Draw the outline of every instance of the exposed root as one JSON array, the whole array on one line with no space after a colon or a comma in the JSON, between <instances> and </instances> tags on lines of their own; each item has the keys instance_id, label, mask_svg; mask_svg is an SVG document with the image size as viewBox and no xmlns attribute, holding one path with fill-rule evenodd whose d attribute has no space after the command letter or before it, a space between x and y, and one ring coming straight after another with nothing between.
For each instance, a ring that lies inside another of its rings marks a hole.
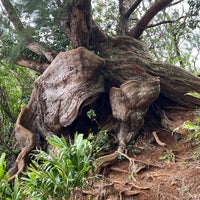
<instances>
[{"instance_id":1,"label":"exposed root","mask_svg":"<svg viewBox=\"0 0 200 200\"><path fill-rule=\"evenodd\" d=\"M118 190L114 187L114 183L112 181L111 183L105 184L104 184L101 186L100 187L98 193L97 200L108 199L108 196L111 196L109 197L113 196L113 197L119 194Z\"/></svg>"},{"instance_id":2,"label":"exposed root","mask_svg":"<svg viewBox=\"0 0 200 200\"><path fill-rule=\"evenodd\" d=\"M34 134L30 131L21 125L21 118L23 114L27 111L27 108L23 108L21 111L20 115L19 115L16 123L15 134L17 140L22 150L21 151L16 160L14 167L9 170L8 172L10 176L9 181L9 182L13 182L16 176L19 176L24 170L27 164L27 159L29 154L35 147L36 143L36 139Z\"/></svg>"},{"instance_id":3,"label":"exposed root","mask_svg":"<svg viewBox=\"0 0 200 200\"><path fill-rule=\"evenodd\" d=\"M129 172L130 170L132 177L133 175L138 173L142 170L150 166L159 168L163 168L163 166L140 160L132 158L131 158L125 154L120 151L115 151L114 153L100 157L97 159L96 160L96 173L98 173L100 172L102 168L106 167L106 166L114 164L117 160L119 155L121 155L128 159L130 163L129 168ZM112 168L112 170L117 170L116 168ZM123 172L127 173L128 172L123 170ZM122 172L121 169L120 171ZM138 164L139 163L141 164Z\"/></svg>"},{"instance_id":4,"label":"exposed root","mask_svg":"<svg viewBox=\"0 0 200 200\"><path fill-rule=\"evenodd\" d=\"M100 157L96 159L96 173L99 173L101 170L103 168L114 163L114 161L115 163L117 159L119 154L118 152L114 152L114 153Z\"/></svg>"},{"instance_id":5,"label":"exposed root","mask_svg":"<svg viewBox=\"0 0 200 200\"><path fill-rule=\"evenodd\" d=\"M137 183L138 184L133 183L132 181L130 182L131 181L123 182L117 181L113 181L113 183L121 184L127 187L127 185L131 186L131 189L134 188L141 190L146 190L150 188L151 187L147 186L149 187L139 186L139 183L137 181L133 181Z\"/></svg>"},{"instance_id":6,"label":"exposed root","mask_svg":"<svg viewBox=\"0 0 200 200\"><path fill-rule=\"evenodd\" d=\"M118 168L114 167L109 168L114 171L125 173L129 173L129 171Z\"/></svg>"},{"instance_id":7,"label":"exposed root","mask_svg":"<svg viewBox=\"0 0 200 200\"><path fill-rule=\"evenodd\" d=\"M129 182L123 182L115 180L113 181L115 189L117 190L119 195L119 199L122 200L123 195L126 196L134 196L139 194L143 191L141 190L147 190L151 188L149 187L145 187L141 186L137 183L133 183L131 180L131 182L127 181Z\"/></svg>"},{"instance_id":8,"label":"exposed root","mask_svg":"<svg viewBox=\"0 0 200 200\"><path fill-rule=\"evenodd\" d=\"M157 134L157 131L153 131L152 133L158 145L159 144L161 146L167 146L167 144L162 142L161 142Z\"/></svg>"},{"instance_id":9,"label":"exposed root","mask_svg":"<svg viewBox=\"0 0 200 200\"><path fill-rule=\"evenodd\" d=\"M125 154L121 152L116 151L118 152L118 153L128 159L130 163L130 168L129 166L132 175L139 173L141 170L145 168L150 166L158 168L163 168L163 166L159 165L144 161L132 158L131 158ZM138 167L139 166L135 163L137 162L142 164L142 166Z\"/></svg>"},{"instance_id":10,"label":"exposed root","mask_svg":"<svg viewBox=\"0 0 200 200\"><path fill-rule=\"evenodd\" d=\"M133 196L137 195L141 193L141 190L136 190L132 191L125 191L124 194L126 196Z\"/></svg>"}]
</instances>

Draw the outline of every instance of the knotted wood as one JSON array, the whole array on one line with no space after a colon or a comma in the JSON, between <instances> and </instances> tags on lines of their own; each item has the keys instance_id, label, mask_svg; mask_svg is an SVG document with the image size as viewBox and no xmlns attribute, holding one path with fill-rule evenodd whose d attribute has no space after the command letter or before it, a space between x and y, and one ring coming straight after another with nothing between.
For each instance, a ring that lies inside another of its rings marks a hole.
<instances>
[{"instance_id":1,"label":"knotted wood","mask_svg":"<svg viewBox=\"0 0 200 200\"><path fill-rule=\"evenodd\" d=\"M127 143L137 134L144 123L144 119L149 108L153 104L159 105L159 108L166 111L163 105L169 102L171 107L183 106L193 109L200 106L200 100L186 95L187 92L194 91L200 93L200 79L180 68L172 65L154 62L149 53L147 48L144 43L127 36L110 38L101 48L101 57L90 51L82 47L66 52L59 53L42 75L36 81L29 103L19 116L16 127L16 134L19 144L23 145L22 150L12 171L11 175L22 173L19 170L24 168L27 163L26 159L32 149L37 146L42 146L46 136L54 134L59 134L66 128L76 131L74 123L78 124L80 122L90 130L90 125L84 121L85 108L95 108L96 113L100 120L98 128L107 127L118 137L119 146L118 150L123 151ZM105 125L109 117L109 126Z\"/></svg>"}]
</instances>

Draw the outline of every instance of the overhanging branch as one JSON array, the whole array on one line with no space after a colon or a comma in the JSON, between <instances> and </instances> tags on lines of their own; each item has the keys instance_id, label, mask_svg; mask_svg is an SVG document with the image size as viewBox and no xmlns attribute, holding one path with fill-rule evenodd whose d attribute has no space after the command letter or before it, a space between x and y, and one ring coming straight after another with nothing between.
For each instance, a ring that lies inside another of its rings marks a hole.
<instances>
[{"instance_id":1,"label":"overhanging branch","mask_svg":"<svg viewBox=\"0 0 200 200\"><path fill-rule=\"evenodd\" d=\"M127 11L124 5L124 1L123 0L119 0L119 20L117 29L117 33L120 35L126 35L128 31L129 22L129 18L130 16L139 5L142 1L143 0L136 0Z\"/></svg>"}]
</instances>

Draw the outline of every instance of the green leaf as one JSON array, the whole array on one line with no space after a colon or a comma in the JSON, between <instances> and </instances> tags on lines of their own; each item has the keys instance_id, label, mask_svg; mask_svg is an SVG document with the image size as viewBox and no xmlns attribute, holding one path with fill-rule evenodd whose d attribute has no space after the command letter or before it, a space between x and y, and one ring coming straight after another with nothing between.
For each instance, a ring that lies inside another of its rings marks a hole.
<instances>
[{"instance_id":1,"label":"green leaf","mask_svg":"<svg viewBox=\"0 0 200 200\"><path fill-rule=\"evenodd\" d=\"M53 136L49 136L46 138L49 143L50 144L55 147L62 148L63 148L67 145L66 142L65 138L62 136L60 139L58 136L54 135Z\"/></svg>"},{"instance_id":2,"label":"green leaf","mask_svg":"<svg viewBox=\"0 0 200 200\"><path fill-rule=\"evenodd\" d=\"M185 94L199 99L200 99L200 94L195 92L189 92Z\"/></svg>"},{"instance_id":3,"label":"green leaf","mask_svg":"<svg viewBox=\"0 0 200 200\"><path fill-rule=\"evenodd\" d=\"M0 180L2 180L5 174L5 170L6 164L5 160L6 154L4 153L3 152L0 158Z\"/></svg>"}]
</instances>

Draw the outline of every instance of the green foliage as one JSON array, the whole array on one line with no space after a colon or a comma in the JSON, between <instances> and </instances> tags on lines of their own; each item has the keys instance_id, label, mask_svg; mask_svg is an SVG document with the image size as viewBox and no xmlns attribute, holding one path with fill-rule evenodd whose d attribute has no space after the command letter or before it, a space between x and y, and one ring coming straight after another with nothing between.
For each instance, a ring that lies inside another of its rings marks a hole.
<instances>
[{"instance_id":1,"label":"green foliage","mask_svg":"<svg viewBox=\"0 0 200 200\"><path fill-rule=\"evenodd\" d=\"M92 146L88 139L83 139L83 134L76 134L74 139L74 143L67 143L63 137L62 138L56 137L58 136L47 137L49 144L53 146L58 152L56 155L52 150L47 153L41 150L37 150L35 155L33 154L34 159L30 165L25 173L26 176L21 179L23 179L22 188L23 193L30 199L42 199L46 200L50 197L54 199L60 199L69 197L71 191L76 187L82 188L86 186L87 184L86 180L89 175L89 171L93 169Z\"/></svg>"},{"instance_id":2,"label":"green foliage","mask_svg":"<svg viewBox=\"0 0 200 200\"><path fill-rule=\"evenodd\" d=\"M87 113L88 118L92 120L96 120L96 114L94 110L92 109L90 109Z\"/></svg>"},{"instance_id":3,"label":"green foliage","mask_svg":"<svg viewBox=\"0 0 200 200\"><path fill-rule=\"evenodd\" d=\"M15 140L14 137L14 125L21 108L25 106L29 99L32 89L34 80L37 76L36 74L26 69L9 63L4 60L0 61L0 144L1 142L0 149L0 153L5 152L10 159L8 165L11 165L14 158L17 153L17 149L14 145Z\"/></svg>"},{"instance_id":4,"label":"green foliage","mask_svg":"<svg viewBox=\"0 0 200 200\"><path fill-rule=\"evenodd\" d=\"M191 11L190 0L188 4L185 1L175 6L168 7L156 15L150 24L156 24L167 21L171 21L174 23L164 23L160 26L155 26L150 29L147 29L144 34L144 39L148 44L150 50L154 57L160 61L168 62L182 67L193 72L199 70L198 62L199 48L200 44L199 35L199 24L195 22L197 21L198 17L195 17L193 11ZM199 12L196 6L193 10L195 10L195 12ZM190 26L191 23L194 26Z\"/></svg>"},{"instance_id":5,"label":"green foliage","mask_svg":"<svg viewBox=\"0 0 200 200\"><path fill-rule=\"evenodd\" d=\"M188 25L191 29L195 29L198 25L198 24L200 21L199 17L200 11L200 1L192 0L188 0L190 17L191 16L189 20L188 21Z\"/></svg>"},{"instance_id":6,"label":"green foliage","mask_svg":"<svg viewBox=\"0 0 200 200\"><path fill-rule=\"evenodd\" d=\"M62 13L65 13L67 8L72 4L72 0L66 0L63 2L51 0L52 1L41 1L36 3L33 1L24 0L22 1L16 1L12 3L17 12L19 18L24 25L23 29L16 33L11 22L7 18L4 12L0 12L1 23L0 28L0 57L5 59L13 63L20 56L25 56L34 60L42 61L46 61L41 59L41 57L27 49L25 46L31 42L43 42L47 46L57 51L64 51L68 49L69 43L68 39L60 27L61 27L62 18L63 18Z\"/></svg>"},{"instance_id":7,"label":"green foliage","mask_svg":"<svg viewBox=\"0 0 200 200\"><path fill-rule=\"evenodd\" d=\"M100 25L102 29L111 35L116 35L116 30L118 15L118 5L117 1L95 0L92 1L93 7L93 16L96 22Z\"/></svg>"},{"instance_id":8,"label":"green foliage","mask_svg":"<svg viewBox=\"0 0 200 200\"><path fill-rule=\"evenodd\" d=\"M185 128L189 130L190 133L186 140L186 142L190 143L191 144L196 147L195 150L194 155L194 159L199 159L200 157L200 117L197 117L194 121L194 122L187 121L184 126ZM190 92L185 95L188 95L192 96L199 99L200 99L200 94L198 93L192 92Z\"/></svg>"},{"instance_id":9,"label":"green foliage","mask_svg":"<svg viewBox=\"0 0 200 200\"><path fill-rule=\"evenodd\" d=\"M110 146L108 134L106 130L101 130L101 127L99 123L96 118L97 117L95 111L92 109L90 109L87 113L87 117L93 121L98 125L98 133L95 135L92 134L88 137L93 141L91 142L94 149L93 148L94 156L97 157L98 157L104 154L104 153L109 151Z\"/></svg>"},{"instance_id":10,"label":"green foliage","mask_svg":"<svg viewBox=\"0 0 200 200\"><path fill-rule=\"evenodd\" d=\"M185 94L188 95L189 95L194 97L200 99L200 94L198 93L193 92L189 92Z\"/></svg>"},{"instance_id":11,"label":"green foliage","mask_svg":"<svg viewBox=\"0 0 200 200\"><path fill-rule=\"evenodd\" d=\"M9 176L6 172L6 163L5 158L7 154L3 153L0 158L0 200L22 200L26 198L33 200L37 200L58 199L68 199L71 191L73 191L76 187L83 188L87 186L87 179L89 176L89 171L92 171L94 168L92 163L94 160L92 155L93 149L91 144L88 139L84 139L82 134L76 134L73 142L67 143L64 137L59 138L58 136L47 137L49 144L53 147L56 152L51 150L47 153L41 150L37 150L32 156L34 156L30 165L22 178L22 182L20 184L17 176L12 186L8 183Z\"/></svg>"},{"instance_id":12,"label":"green foliage","mask_svg":"<svg viewBox=\"0 0 200 200\"><path fill-rule=\"evenodd\" d=\"M163 160L167 162L175 162L175 156L173 152L169 150L166 150L163 154L163 155L158 158L161 160Z\"/></svg>"},{"instance_id":13,"label":"green foliage","mask_svg":"<svg viewBox=\"0 0 200 200\"><path fill-rule=\"evenodd\" d=\"M99 131L98 134L97 134L91 138L92 140L93 152L95 157L99 157L103 155L108 152L109 152L111 145L110 147L109 136L106 130L104 131Z\"/></svg>"},{"instance_id":14,"label":"green foliage","mask_svg":"<svg viewBox=\"0 0 200 200\"><path fill-rule=\"evenodd\" d=\"M184 141L187 143L189 143L195 147L194 155L193 156L195 160L200 158L200 118L198 118L193 122L189 122L185 123L185 128L187 128L190 132L190 133L186 140Z\"/></svg>"},{"instance_id":15,"label":"green foliage","mask_svg":"<svg viewBox=\"0 0 200 200\"><path fill-rule=\"evenodd\" d=\"M6 172L6 163L5 159L6 155L5 153L2 153L0 159L0 200L20 200L24 199L19 188L19 182L18 177L15 178L13 186L10 185L8 181L9 180L9 176Z\"/></svg>"}]
</instances>

